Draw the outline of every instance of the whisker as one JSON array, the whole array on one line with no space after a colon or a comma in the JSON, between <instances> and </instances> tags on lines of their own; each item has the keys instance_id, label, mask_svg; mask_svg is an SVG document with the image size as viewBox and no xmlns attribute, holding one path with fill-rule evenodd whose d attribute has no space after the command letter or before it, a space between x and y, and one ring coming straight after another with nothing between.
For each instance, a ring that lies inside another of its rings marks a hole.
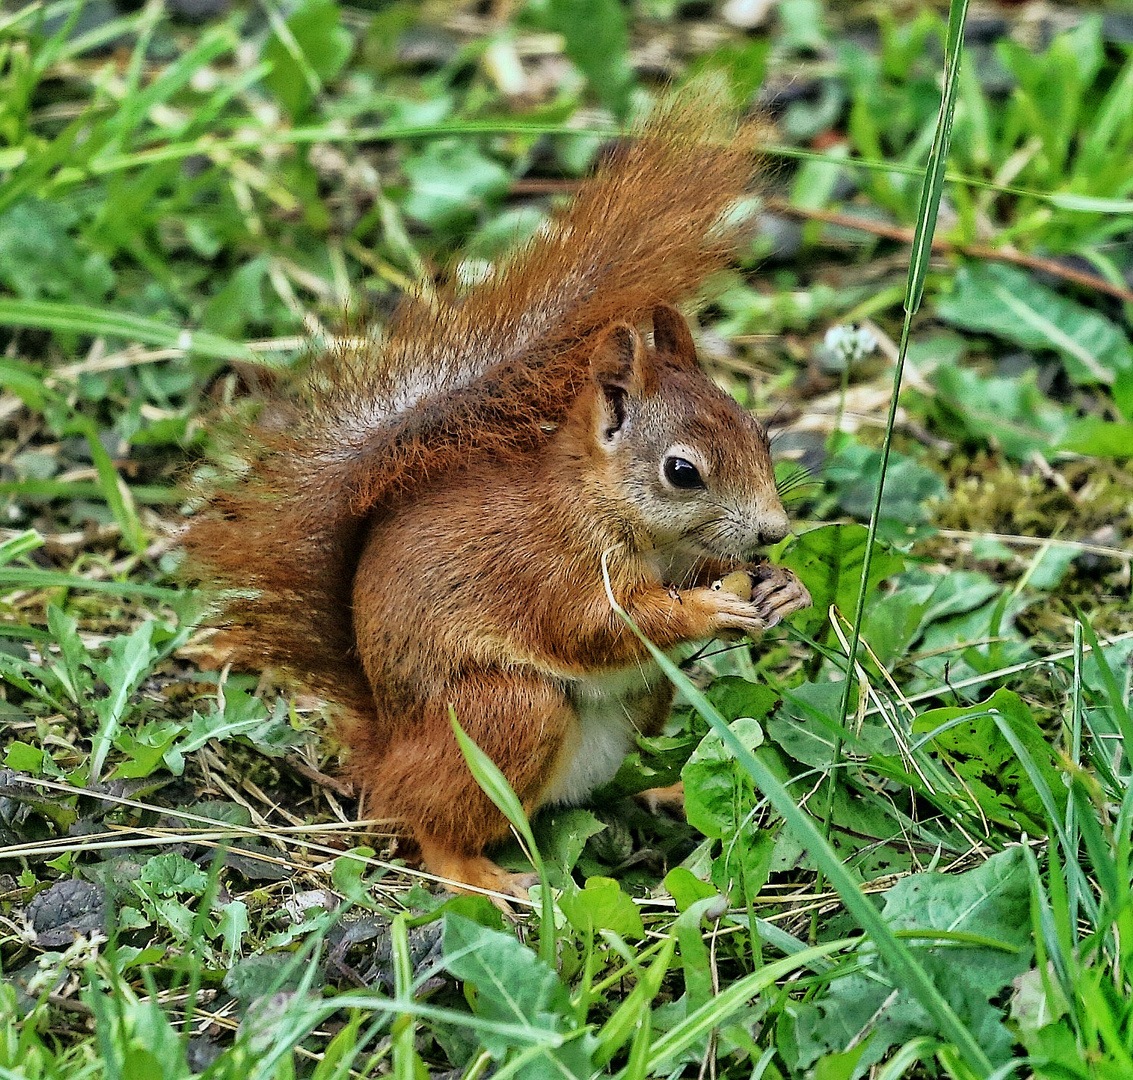
<instances>
[{"instance_id":1,"label":"whisker","mask_svg":"<svg viewBox=\"0 0 1133 1080\"><path fill-rule=\"evenodd\" d=\"M776 480L776 491L781 497L789 492L804 486L818 485L822 482L813 474L812 470L804 465L799 464Z\"/></svg>"}]
</instances>

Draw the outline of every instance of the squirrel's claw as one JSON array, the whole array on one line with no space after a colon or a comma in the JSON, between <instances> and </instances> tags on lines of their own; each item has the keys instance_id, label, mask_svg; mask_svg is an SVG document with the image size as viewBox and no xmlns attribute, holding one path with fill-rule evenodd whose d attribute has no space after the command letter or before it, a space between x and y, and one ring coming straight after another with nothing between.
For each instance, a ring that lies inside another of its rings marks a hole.
<instances>
[{"instance_id":1,"label":"squirrel's claw","mask_svg":"<svg viewBox=\"0 0 1133 1080\"><path fill-rule=\"evenodd\" d=\"M793 572L782 567L775 567L775 574L760 581L751 590L751 602L764 612L768 628L773 627L784 620L787 616L810 606L810 594L807 589Z\"/></svg>"},{"instance_id":2,"label":"squirrel's claw","mask_svg":"<svg viewBox=\"0 0 1133 1080\"><path fill-rule=\"evenodd\" d=\"M751 602L765 613L768 628L777 624L784 618L811 605L812 599L807 589L793 572L781 567L774 567L775 574L769 576L765 576L754 585L751 594Z\"/></svg>"}]
</instances>

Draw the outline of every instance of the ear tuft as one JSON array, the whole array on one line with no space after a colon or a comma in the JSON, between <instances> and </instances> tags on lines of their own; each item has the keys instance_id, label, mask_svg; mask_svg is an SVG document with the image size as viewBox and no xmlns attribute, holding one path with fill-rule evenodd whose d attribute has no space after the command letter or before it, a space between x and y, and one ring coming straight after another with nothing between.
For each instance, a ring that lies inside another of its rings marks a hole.
<instances>
[{"instance_id":1,"label":"ear tuft","mask_svg":"<svg viewBox=\"0 0 1133 1080\"><path fill-rule=\"evenodd\" d=\"M667 304L660 304L653 309L654 345L658 352L666 354L682 364L696 368L698 365L695 345L686 320L676 308Z\"/></svg>"}]
</instances>

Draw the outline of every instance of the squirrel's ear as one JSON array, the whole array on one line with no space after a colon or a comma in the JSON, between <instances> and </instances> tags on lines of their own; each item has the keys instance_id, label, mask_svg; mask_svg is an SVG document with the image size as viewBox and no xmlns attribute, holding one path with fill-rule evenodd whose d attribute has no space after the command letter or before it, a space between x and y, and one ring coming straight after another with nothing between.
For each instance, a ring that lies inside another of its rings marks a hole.
<instances>
[{"instance_id":1,"label":"squirrel's ear","mask_svg":"<svg viewBox=\"0 0 1133 1080\"><path fill-rule=\"evenodd\" d=\"M614 323L602 331L596 341L590 364L590 375L600 392L601 412L599 426L604 439L611 440L618 434L624 422L627 398L638 398L654 393L660 387L655 367L637 330L626 323Z\"/></svg>"},{"instance_id":2,"label":"squirrel's ear","mask_svg":"<svg viewBox=\"0 0 1133 1080\"><path fill-rule=\"evenodd\" d=\"M654 344L657 351L663 353L684 364L696 368L698 365L695 345L686 320L676 308L667 304L660 304L653 309L653 328Z\"/></svg>"},{"instance_id":3,"label":"squirrel's ear","mask_svg":"<svg viewBox=\"0 0 1133 1080\"><path fill-rule=\"evenodd\" d=\"M611 390L639 397L655 393L659 386L658 374L637 330L629 324L619 322L606 327L596 339L590 363L591 377L604 392Z\"/></svg>"}]
</instances>

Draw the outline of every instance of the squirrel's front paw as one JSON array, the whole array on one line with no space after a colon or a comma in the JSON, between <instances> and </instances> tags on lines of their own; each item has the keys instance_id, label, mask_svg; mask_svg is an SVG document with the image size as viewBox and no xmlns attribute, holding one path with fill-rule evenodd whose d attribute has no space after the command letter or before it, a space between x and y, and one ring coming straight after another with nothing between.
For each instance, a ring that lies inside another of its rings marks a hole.
<instances>
[{"instance_id":1,"label":"squirrel's front paw","mask_svg":"<svg viewBox=\"0 0 1133 1080\"><path fill-rule=\"evenodd\" d=\"M731 612L736 609L723 598L732 598L739 601L745 610L745 623L751 620L750 612L754 612L756 625L720 624L726 629L739 629L749 633L764 630L777 625L784 617L811 605L810 593L793 572L785 568L764 563L749 569L736 570L714 583L711 588Z\"/></svg>"},{"instance_id":2,"label":"squirrel's front paw","mask_svg":"<svg viewBox=\"0 0 1133 1080\"><path fill-rule=\"evenodd\" d=\"M748 597L723 587L718 583L707 589L696 590L709 612L708 632L710 636L732 638L741 635L757 636L769 627L768 614L764 607L756 604ZM750 593L750 583L745 591Z\"/></svg>"},{"instance_id":3,"label":"squirrel's front paw","mask_svg":"<svg viewBox=\"0 0 1133 1080\"><path fill-rule=\"evenodd\" d=\"M812 599L807 589L793 572L786 568L764 564L754 569L751 601L765 612L768 627L774 626L788 616L811 605Z\"/></svg>"}]
</instances>

